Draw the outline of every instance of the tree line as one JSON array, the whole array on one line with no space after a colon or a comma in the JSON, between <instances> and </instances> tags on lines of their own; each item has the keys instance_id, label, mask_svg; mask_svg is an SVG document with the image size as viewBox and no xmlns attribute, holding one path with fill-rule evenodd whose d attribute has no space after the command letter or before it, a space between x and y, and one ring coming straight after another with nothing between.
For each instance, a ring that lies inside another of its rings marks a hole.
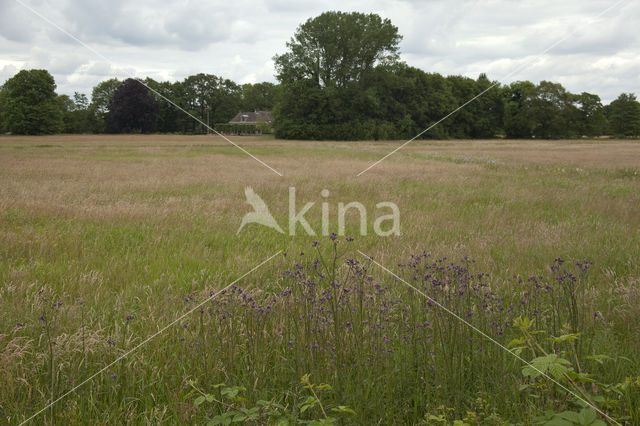
<instances>
[{"instance_id":1,"label":"tree line","mask_svg":"<svg viewBox=\"0 0 640 426\"><path fill-rule=\"evenodd\" d=\"M142 81L110 79L101 82L93 88L90 98L85 94L57 95L55 80L46 70L22 70L0 86L0 132L18 134L91 133L170 133L191 134L206 133L206 127L201 122L220 128L240 111L271 110L276 137L288 139L355 140L412 138L462 105L461 109L419 137L426 138L567 138L609 135L632 137L640 136L640 104L633 93L624 93L605 106L598 95L586 92L571 94L560 83L519 81L504 85L491 80L483 73L475 79L459 75L445 76L415 68L399 60L399 43L402 37L391 22L374 14L326 12L299 26L283 54L274 56L278 83L239 84L215 75L200 73L175 82L161 82L148 78ZM162 97L168 99L201 121L196 121ZM483 95L465 105L478 94Z\"/></svg>"},{"instance_id":2,"label":"tree line","mask_svg":"<svg viewBox=\"0 0 640 426\"><path fill-rule=\"evenodd\" d=\"M76 92L73 96L57 95L55 81L47 70L21 70L0 87L0 131L16 134L95 133L172 133L197 134L206 132L206 127L161 98L147 88L151 88L205 123L226 123L241 110L272 110L278 85L268 82L240 85L230 80L208 74L197 74L176 82L159 82L149 78L142 80L143 84L134 79L119 80L114 78L100 82L92 90L90 98L85 94Z\"/></svg>"}]
</instances>

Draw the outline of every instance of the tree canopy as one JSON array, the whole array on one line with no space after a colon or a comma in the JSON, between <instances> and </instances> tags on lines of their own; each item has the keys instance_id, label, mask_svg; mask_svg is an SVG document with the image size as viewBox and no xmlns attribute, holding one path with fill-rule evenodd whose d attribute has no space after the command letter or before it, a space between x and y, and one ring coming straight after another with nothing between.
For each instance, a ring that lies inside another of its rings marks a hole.
<instances>
[{"instance_id":1,"label":"tree canopy","mask_svg":"<svg viewBox=\"0 0 640 426\"><path fill-rule=\"evenodd\" d=\"M640 136L640 104L636 99L636 95L629 93L623 93L615 100L608 107L610 127L613 134L621 136Z\"/></svg>"},{"instance_id":2,"label":"tree canopy","mask_svg":"<svg viewBox=\"0 0 640 426\"><path fill-rule=\"evenodd\" d=\"M118 88L113 95L109 107L112 122L117 132L138 132L147 133L154 132L157 127L159 108L158 101L143 84L133 79L126 79Z\"/></svg>"},{"instance_id":3,"label":"tree canopy","mask_svg":"<svg viewBox=\"0 0 640 426\"><path fill-rule=\"evenodd\" d=\"M278 80L283 83L291 83L306 79L325 87L344 87L350 83L360 81L364 74L376 65L394 63L398 57L398 45L402 37L398 34L398 30L390 21L375 14L332 12L327 12L308 20L298 28L291 40L287 44L288 52L274 57Z\"/></svg>"},{"instance_id":4,"label":"tree canopy","mask_svg":"<svg viewBox=\"0 0 640 426\"><path fill-rule=\"evenodd\" d=\"M221 76L203 73L188 76L181 81L156 81L147 77L145 84L174 103L157 98L143 85L131 79L122 82L114 78L100 82L93 88L90 101L85 94L56 95L54 78L45 70L22 70L0 87L0 131L24 134L68 133L153 132L193 134L206 132L207 128L180 109L222 131L252 133L256 130L266 130L270 125L227 124L240 111L270 110L276 137L295 139L410 139L435 123L421 138L566 138L607 136L640 137L640 104L633 93L624 93L608 105L603 105L599 95L585 92L574 95L557 82L517 81L503 86L483 73L476 78L458 75L447 76L413 67L399 60L399 43L401 39L397 28L390 21L375 14L326 12L301 24L286 45L286 52L274 57L278 83L265 82L240 85ZM441 122L439 121L461 105L465 106Z\"/></svg>"},{"instance_id":5,"label":"tree canopy","mask_svg":"<svg viewBox=\"0 0 640 426\"><path fill-rule=\"evenodd\" d=\"M33 135L59 133L63 128L62 111L55 92L56 86L54 79L48 71L37 69L31 70L22 70L6 81L2 87L2 117L3 127L6 131L17 134L29 134Z\"/></svg>"}]
</instances>

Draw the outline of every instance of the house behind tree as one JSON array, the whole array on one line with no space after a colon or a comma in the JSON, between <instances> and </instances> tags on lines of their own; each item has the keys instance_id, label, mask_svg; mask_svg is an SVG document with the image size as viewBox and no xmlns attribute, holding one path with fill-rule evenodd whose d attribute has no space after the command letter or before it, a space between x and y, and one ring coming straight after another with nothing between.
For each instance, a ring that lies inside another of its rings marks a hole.
<instances>
[{"instance_id":1,"label":"house behind tree","mask_svg":"<svg viewBox=\"0 0 640 426\"><path fill-rule=\"evenodd\" d=\"M228 122L231 124L236 124L240 123L251 124L257 124L261 122L265 122L271 125L272 123L272 119L269 111L254 111L252 112L239 112L233 119Z\"/></svg>"}]
</instances>

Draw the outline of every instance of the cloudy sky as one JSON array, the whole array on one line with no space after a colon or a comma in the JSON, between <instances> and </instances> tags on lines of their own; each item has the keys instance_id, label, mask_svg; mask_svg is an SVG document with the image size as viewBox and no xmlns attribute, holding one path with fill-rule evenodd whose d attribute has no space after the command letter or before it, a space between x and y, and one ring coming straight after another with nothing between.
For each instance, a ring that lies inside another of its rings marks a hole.
<instances>
[{"instance_id":1,"label":"cloudy sky","mask_svg":"<svg viewBox=\"0 0 640 426\"><path fill-rule=\"evenodd\" d=\"M146 0L0 0L0 84L21 69L45 68L55 76L59 93L90 92L95 84L107 78L148 77L163 80L179 80L191 74L202 72L219 75L240 82L275 81L272 56L285 51L285 45L300 23L327 10L355 11L378 14L391 20L404 38L401 44L402 59L409 64L431 72L466 75L475 78L481 72L502 83L525 79L533 81L548 80L561 82L569 91L598 93L605 102L613 100L622 92L640 93L640 4L637 0L467 1L425 0L421 1L281 0L244 1ZM28 9L33 9L98 52L102 57L82 46ZM542 55L547 48L563 38L561 43Z\"/></svg>"}]
</instances>

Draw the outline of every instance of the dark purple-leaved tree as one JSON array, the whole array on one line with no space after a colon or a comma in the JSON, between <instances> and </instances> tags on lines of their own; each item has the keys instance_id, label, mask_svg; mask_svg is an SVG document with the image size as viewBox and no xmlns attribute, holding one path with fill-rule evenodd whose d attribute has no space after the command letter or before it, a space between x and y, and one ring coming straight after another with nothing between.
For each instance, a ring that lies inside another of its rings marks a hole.
<instances>
[{"instance_id":1,"label":"dark purple-leaved tree","mask_svg":"<svg viewBox=\"0 0 640 426\"><path fill-rule=\"evenodd\" d=\"M158 102L154 96L143 84L133 79L126 79L118 88L115 92L109 106L110 114L113 126L116 131L122 133L136 132L147 133L156 131L159 112L159 106Z\"/></svg>"}]
</instances>

